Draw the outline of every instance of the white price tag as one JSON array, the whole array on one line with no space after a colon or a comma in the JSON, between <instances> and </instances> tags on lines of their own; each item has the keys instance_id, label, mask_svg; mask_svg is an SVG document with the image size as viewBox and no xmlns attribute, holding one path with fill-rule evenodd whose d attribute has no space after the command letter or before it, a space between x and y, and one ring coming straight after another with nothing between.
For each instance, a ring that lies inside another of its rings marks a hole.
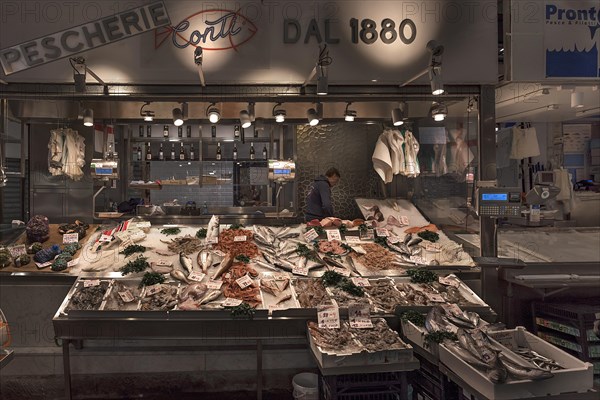
<instances>
[{"instance_id":1,"label":"white price tag","mask_svg":"<svg viewBox=\"0 0 600 400\"><path fill-rule=\"evenodd\" d=\"M426 242L424 245L425 250L431 252L440 252L440 245L437 243Z\"/></svg>"},{"instance_id":2,"label":"white price tag","mask_svg":"<svg viewBox=\"0 0 600 400\"><path fill-rule=\"evenodd\" d=\"M8 247L9 252L12 258L15 258L23 254L27 254L26 246L24 244L22 245L18 245L10 247Z\"/></svg>"},{"instance_id":3,"label":"white price tag","mask_svg":"<svg viewBox=\"0 0 600 400\"><path fill-rule=\"evenodd\" d=\"M274 280L279 281L284 281L289 279L288 275L285 273L274 273L272 276Z\"/></svg>"},{"instance_id":4,"label":"white price tag","mask_svg":"<svg viewBox=\"0 0 600 400\"><path fill-rule=\"evenodd\" d=\"M435 293L425 292L426 297L432 302L437 302L444 303L446 302L443 297L439 294Z\"/></svg>"},{"instance_id":5,"label":"white price tag","mask_svg":"<svg viewBox=\"0 0 600 400\"><path fill-rule=\"evenodd\" d=\"M395 244L401 241L400 237L399 237L395 235L389 235L387 239L388 242L392 244Z\"/></svg>"},{"instance_id":6,"label":"white price tag","mask_svg":"<svg viewBox=\"0 0 600 400\"><path fill-rule=\"evenodd\" d=\"M67 263L67 267L71 267L75 266L79 263L79 259L81 258L77 258L72 260L68 262Z\"/></svg>"},{"instance_id":7,"label":"white price tag","mask_svg":"<svg viewBox=\"0 0 600 400\"><path fill-rule=\"evenodd\" d=\"M226 255L225 253L220 250L216 249L211 251L214 252L212 253L220 257L225 257Z\"/></svg>"},{"instance_id":8,"label":"white price tag","mask_svg":"<svg viewBox=\"0 0 600 400\"><path fill-rule=\"evenodd\" d=\"M357 236L345 236L345 241L348 243L360 243L361 241L359 237Z\"/></svg>"},{"instance_id":9,"label":"white price tag","mask_svg":"<svg viewBox=\"0 0 600 400\"><path fill-rule=\"evenodd\" d=\"M307 242L310 242L315 239L318 238L319 235L313 227L312 229L311 229L303 234L304 238Z\"/></svg>"},{"instance_id":10,"label":"white price tag","mask_svg":"<svg viewBox=\"0 0 600 400\"><path fill-rule=\"evenodd\" d=\"M122 292L118 292L118 294L124 303L129 303L135 300L135 299L131 292L128 289Z\"/></svg>"},{"instance_id":11,"label":"white price tag","mask_svg":"<svg viewBox=\"0 0 600 400\"><path fill-rule=\"evenodd\" d=\"M235 236L234 238L234 242L243 242L247 241L247 236L243 235L239 236Z\"/></svg>"},{"instance_id":12,"label":"white price tag","mask_svg":"<svg viewBox=\"0 0 600 400\"><path fill-rule=\"evenodd\" d=\"M99 240L99 242L104 243L111 242L113 238L110 235L102 234Z\"/></svg>"},{"instance_id":13,"label":"white price tag","mask_svg":"<svg viewBox=\"0 0 600 400\"><path fill-rule=\"evenodd\" d=\"M330 241L336 240L340 241L342 240L340 231L337 229L329 229L331 230L326 230L327 240Z\"/></svg>"},{"instance_id":14,"label":"white price tag","mask_svg":"<svg viewBox=\"0 0 600 400\"><path fill-rule=\"evenodd\" d=\"M217 244L218 242L218 237L211 237L213 238L208 238L206 239L206 243L211 244Z\"/></svg>"},{"instance_id":15,"label":"white price tag","mask_svg":"<svg viewBox=\"0 0 600 400\"><path fill-rule=\"evenodd\" d=\"M318 324L319 328L340 329L340 324L339 309L334 305L330 304L328 305L322 305L318 306L317 310L318 310L317 314Z\"/></svg>"},{"instance_id":16,"label":"white price tag","mask_svg":"<svg viewBox=\"0 0 600 400\"><path fill-rule=\"evenodd\" d=\"M252 279L247 275L245 275L240 278L237 279L236 282L242 290L252 285L253 283Z\"/></svg>"},{"instance_id":17,"label":"white price tag","mask_svg":"<svg viewBox=\"0 0 600 400\"><path fill-rule=\"evenodd\" d=\"M406 226L410 225L409 224L409 220L407 216L400 216L400 221L401 225Z\"/></svg>"},{"instance_id":18,"label":"white price tag","mask_svg":"<svg viewBox=\"0 0 600 400\"><path fill-rule=\"evenodd\" d=\"M272 313L272 311L277 310L281 310L286 309L288 308L281 304L272 304L268 306L269 313Z\"/></svg>"},{"instance_id":19,"label":"white price tag","mask_svg":"<svg viewBox=\"0 0 600 400\"><path fill-rule=\"evenodd\" d=\"M221 287L223 283L223 281L219 280L214 280L210 279L206 284L208 289L219 290Z\"/></svg>"},{"instance_id":20,"label":"white price tag","mask_svg":"<svg viewBox=\"0 0 600 400\"><path fill-rule=\"evenodd\" d=\"M357 277L352 277L351 279L353 283L357 286L362 287L370 287L371 285L368 279L367 278Z\"/></svg>"},{"instance_id":21,"label":"white price tag","mask_svg":"<svg viewBox=\"0 0 600 400\"><path fill-rule=\"evenodd\" d=\"M349 318L350 326L353 328L365 329L366 328L372 328L373 326L370 316L370 305L367 303L350 303L348 307Z\"/></svg>"},{"instance_id":22,"label":"white price tag","mask_svg":"<svg viewBox=\"0 0 600 400\"><path fill-rule=\"evenodd\" d=\"M151 222L149 221L141 221L136 224L136 227L139 229L147 229L151 228Z\"/></svg>"},{"instance_id":23,"label":"white price tag","mask_svg":"<svg viewBox=\"0 0 600 400\"><path fill-rule=\"evenodd\" d=\"M67 233L63 235L63 244L72 243L77 243L79 240L79 234L77 233Z\"/></svg>"},{"instance_id":24,"label":"white price tag","mask_svg":"<svg viewBox=\"0 0 600 400\"><path fill-rule=\"evenodd\" d=\"M159 260L154 263L158 266L164 266L168 267L172 266L172 262L171 261L163 260Z\"/></svg>"},{"instance_id":25,"label":"white price tag","mask_svg":"<svg viewBox=\"0 0 600 400\"><path fill-rule=\"evenodd\" d=\"M155 295L153 294L159 293L162 289L161 284L154 284L156 285L147 286L146 288L145 297L149 297Z\"/></svg>"},{"instance_id":26,"label":"white price tag","mask_svg":"<svg viewBox=\"0 0 600 400\"><path fill-rule=\"evenodd\" d=\"M355 246L351 246L352 250L354 250L356 253L365 255L367 252L363 247L356 245Z\"/></svg>"},{"instance_id":27,"label":"white price tag","mask_svg":"<svg viewBox=\"0 0 600 400\"><path fill-rule=\"evenodd\" d=\"M44 263L35 263L39 270L40 269L46 268L52 265L54 263L51 261Z\"/></svg>"},{"instance_id":28,"label":"white price tag","mask_svg":"<svg viewBox=\"0 0 600 400\"><path fill-rule=\"evenodd\" d=\"M308 267L307 265L299 266L301 265L295 264L292 270L292 273L297 275L308 276L308 271L309 273Z\"/></svg>"},{"instance_id":29,"label":"white price tag","mask_svg":"<svg viewBox=\"0 0 600 400\"><path fill-rule=\"evenodd\" d=\"M193 271L188 275L188 277L187 278L192 281L201 282L204 277L207 275L201 272Z\"/></svg>"},{"instance_id":30,"label":"white price tag","mask_svg":"<svg viewBox=\"0 0 600 400\"><path fill-rule=\"evenodd\" d=\"M351 273L351 271L345 268L343 268L333 267L333 271L338 273L346 277L350 277Z\"/></svg>"},{"instance_id":31,"label":"white price tag","mask_svg":"<svg viewBox=\"0 0 600 400\"><path fill-rule=\"evenodd\" d=\"M456 279L446 278L448 277L441 277L440 275L439 279L439 283L440 283L447 286L451 286L457 288L461 285L460 284Z\"/></svg>"},{"instance_id":32,"label":"white price tag","mask_svg":"<svg viewBox=\"0 0 600 400\"><path fill-rule=\"evenodd\" d=\"M387 229L385 228L376 228L375 231L377 236L381 237L385 237L389 236L389 233Z\"/></svg>"},{"instance_id":33,"label":"white price tag","mask_svg":"<svg viewBox=\"0 0 600 400\"><path fill-rule=\"evenodd\" d=\"M425 260L420 256L411 256L410 259L410 261L415 263L418 264L422 264L422 265L426 264Z\"/></svg>"},{"instance_id":34,"label":"white price tag","mask_svg":"<svg viewBox=\"0 0 600 400\"><path fill-rule=\"evenodd\" d=\"M232 307L239 306L243 301L239 299L231 298L227 298L222 302L222 306L225 307Z\"/></svg>"},{"instance_id":35,"label":"white price tag","mask_svg":"<svg viewBox=\"0 0 600 400\"><path fill-rule=\"evenodd\" d=\"M89 287L93 287L101 285L100 284L100 280L85 280L84 282L84 286L85 288Z\"/></svg>"}]
</instances>

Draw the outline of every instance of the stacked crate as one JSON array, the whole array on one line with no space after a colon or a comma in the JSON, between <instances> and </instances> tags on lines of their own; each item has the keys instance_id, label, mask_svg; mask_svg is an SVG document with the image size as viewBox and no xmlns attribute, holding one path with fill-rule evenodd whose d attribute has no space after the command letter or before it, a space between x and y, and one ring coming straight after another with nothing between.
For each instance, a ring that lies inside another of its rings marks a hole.
<instances>
[{"instance_id":1,"label":"stacked crate","mask_svg":"<svg viewBox=\"0 0 600 400\"><path fill-rule=\"evenodd\" d=\"M582 360L592 363L594 367L594 380L600 379L600 339L592 331L595 315L600 312L600 302L593 304L573 304L533 302L534 334L572 354Z\"/></svg>"},{"instance_id":2,"label":"stacked crate","mask_svg":"<svg viewBox=\"0 0 600 400\"><path fill-rule=\"evenodd\" d=\"M439 370L438 366L417 355L416 356L420 363L420 369L415 371L410 375L409 382L413 390L412 400L459 400L459 388L456 384L452 382Z\"/></svg>"},{"instance_id":3,"label":"stacked crate","mask_svg":"<svg viewBox=\"0 0 600 400\"><path fill-rule=\"evenodd\" d=\"M401 372L388 372L386 373L374 373L345 375L325 376L321 376L321 389L320 398L328 400L396 400L401 398Z\"/></svg>"}]
</instances>

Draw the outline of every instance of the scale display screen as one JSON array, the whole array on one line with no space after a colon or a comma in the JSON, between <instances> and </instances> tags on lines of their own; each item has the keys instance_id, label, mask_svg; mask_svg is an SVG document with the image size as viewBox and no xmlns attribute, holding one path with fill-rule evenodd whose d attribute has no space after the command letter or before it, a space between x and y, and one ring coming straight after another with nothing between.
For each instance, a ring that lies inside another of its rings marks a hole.
<instances>
[{"instance_id":1,"label":"scale display screen","mask_svg":"<svg viewBox=\"0 0 600 400\"><path fill-rule=\"evenodd\" d=\"M269 168L268 175L268 179L274 181L291 181L295 179L295 163L290 160L269 160L268 163Z\"/></svg>"},{"instance_id":2,"label":"scale display screen","mask_svg":"<svg viewBox=\"0 0 600 400\"><path fill-rule=\"evenodd\" d=\"M95 168L95 171L96 175L112 175L113 173L113 169L111 168Z\"/></svg>"},{"instance_id":3,"label":"scale display screen","mask_svg":"<svg viewBox=\"0 0 600 400\"><path fill-rule=\"evenodd\" d=\"M482 193L482 198L481 196L482 201L508 201L508 193Z\"/></svg>"}]
</instances>

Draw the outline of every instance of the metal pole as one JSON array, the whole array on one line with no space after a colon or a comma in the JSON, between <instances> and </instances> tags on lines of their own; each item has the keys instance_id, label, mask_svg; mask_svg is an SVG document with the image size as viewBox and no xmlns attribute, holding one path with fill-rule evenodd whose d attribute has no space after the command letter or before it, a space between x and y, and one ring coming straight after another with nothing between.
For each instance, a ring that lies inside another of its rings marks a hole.
<instances>
[{"instance_id":1,"label":"metal pole","mask_svg":"<svg viewBox=\"0 0 600 400\"><path fill-rule=\"evenodd\" d=\"M257 400L262 400L262 389L263 385L262 378L263 380L262 373L262 340L258 338L257 343Z\"/></svg>"},{"instance_id":2,"label":"metal pole","mask_svg":"<svg viewBox=\"0 0 600 400\"><path fill-rule=\"evenodd\" d=\"M67 400L72 400L71 382L70 361L70 357L69 350L70 340L66 339L62 339L63 357L64 378L65 382L65 394Z\"/></svg>"},{"instance_id":3,"label":"metal pole","mask_svg":"<svg viewBox=\"0 0 600 400\"><path fill-rule=\"evenodd\" d=\"M478 134L479 154L479 177L478 182L489 181L493 181L497 179L496 162L495 116L495 90L494 86L482 86L481 89L479 103L479 130ZM497 232L496 219L490 218L480 217L480 253L482 257L497 257Z\"/></svg>"}]
</instances>

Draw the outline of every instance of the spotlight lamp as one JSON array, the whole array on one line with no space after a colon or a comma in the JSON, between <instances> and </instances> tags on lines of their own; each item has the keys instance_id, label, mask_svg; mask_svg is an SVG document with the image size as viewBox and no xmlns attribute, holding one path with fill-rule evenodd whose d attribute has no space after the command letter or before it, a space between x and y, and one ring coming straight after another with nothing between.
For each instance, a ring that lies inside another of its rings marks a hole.
<instances>
[{"instance_id":1,"label":"spotlight lamp","mask_svg":"<svg viewBox=\"0 0 600 400\"><path fill-rule=\"evenodd\" d=\"M447 116L448 112L447 107L446 105L440 102L433 102L431 107L430 109L430 113L434 120L434 121L439 122L444 121Z\"/></svg>"},{"instance_id":2,"label":"spotlight lamp","mask_svg":"<svg viewBox=\"0 0 600 400\"><path fill-rule=\"evenodd\" d=\"M252 123L250 119L250 116L247 110L241 110L239 116L241 127L245 129L250 127Z\"/></svg>"},{"instance_id":3,"label":"spotlight lamp","mask_svg":"<svg viewBox=\"0 0 600 400\"><path fill-rule=\"evenodd\" d=\"M83 110L83 122L84 126L88 127L92 127L93 125L93 110L88 108Z\"/></svg>"},{"instance_id":4,"label":"spotlight lamp","mask_svg":"<svg viewBox=\"0 0 600 400\"><path fill-rule=\"evenodd\" d=\"M391 115L393 124L395 126L399 126L403 125L408 118L408 104L404 102L400 102L396 108L392 109Z\"/></svg>"},{"instance_id":5,"label":"spotlight lamp","mask_svg":"<svg viewBox=\"0 0 600 400\"><path fill-rule=\"evenodd\" d=\"M220 121L221 116L218 108L217 108L215 103L211 103L208 107L206 111L206 114L210 122L214 124Z\"/></svg>"},{"instance_id":6,"label":"spotlight lamp","mask_svg":"<svg viewBox=\"0 0 600 400\"><path fill-rule=\"evenodd\" d=\"M143 117L144 121L147 122L152 122L154 117L155 117L155 112L150 110L144 110L145 107L151 104L150 102L145 102L142 106L140 110L140 116Z\"/></svg>"},{"instance_id":7,"label":"spotlight lamp","mask_svg":"<svg viewBox=\"0 0 600 400\"><path fill-rule=\"evenodd\" d=\"M183 125L183 112L181 108L175 108L172 110L173 122L175 126L179 126Z\"/></svg>"},{"instance_id":8,"label":"spotlight lamp","mask_svg":"<svg viewBox=\"0 0 600 400\"><path fill-rule=\"evenodd\" d=\"M357 112L354 110L350 110L349 107L352 103L350 102L348 102L344 113L344 118L346 122L353 122L355 119L357 115Z\"/></svg>"},{"instance_id":9,"label":"spotlight lamp","mask_svg":"<svg viewBox=\"0 0 600 400\"><path fill-rule=\"evenodd\" d=\"M432 40L427 43L427 49L431 54L429 70L429 77L431 88L432 95L441 95L445 93L443 85L441 68L442 66L442 56L444 51L444 47L434 40Z\"/></svg>"},{"instance_id":10,"label":"spotlight lamp","mask_svg":"<svg viewBox=\"0 0 600 400\"><path fill-rule=\"evenodd\" d=\"M275 118L276 123L283 123L285 120L286 114L286 110L278 107L282 105L282 103L277 103L273 108L272 114Z\"/></svg>"},{"instance_id":11,"label":"spotlight lamp","mask_svg":"<svg viewBox=\"0 0 600 400\"><path fill-rule=\"evenodd\" d=\"M307 110L307 118L310 126L314 126L318 125L323 114L323 108L321 103L317 103L316 106L316 110L315 108L311 108Z\"/></svg>"}]
</instances>

